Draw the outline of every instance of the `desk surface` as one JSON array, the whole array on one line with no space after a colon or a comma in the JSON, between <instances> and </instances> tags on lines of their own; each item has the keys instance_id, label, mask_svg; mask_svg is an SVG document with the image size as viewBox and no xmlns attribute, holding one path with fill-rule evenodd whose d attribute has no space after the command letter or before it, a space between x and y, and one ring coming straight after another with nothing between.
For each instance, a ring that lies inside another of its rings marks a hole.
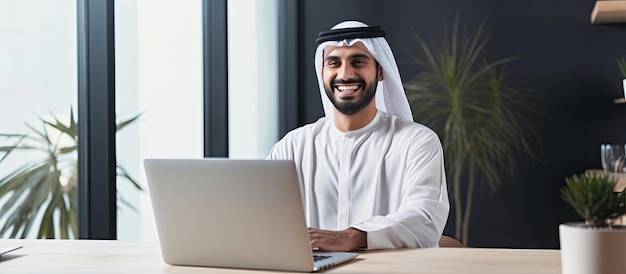
<instances>
[{"instance_id":1,"label":"desk surface","mask_svg":"<svg viewBox=\"0 0 626 274\"><path fill-rule=\"evenodd\" d=\"M158 242L136 242L89 240L0 240L0 247L17 244L25 246L0 257L0 273L283 273L288 272L282 272L194 267L170 266L163 262ZM496 273L540 273L561 274L560 250L520 249L449 248L430 248L428 249L410 249L362 252L356 260L325 271L322 273L427 273L431 274L444 273L479 273L483 274Z\"/></svg>"}]
</instances>

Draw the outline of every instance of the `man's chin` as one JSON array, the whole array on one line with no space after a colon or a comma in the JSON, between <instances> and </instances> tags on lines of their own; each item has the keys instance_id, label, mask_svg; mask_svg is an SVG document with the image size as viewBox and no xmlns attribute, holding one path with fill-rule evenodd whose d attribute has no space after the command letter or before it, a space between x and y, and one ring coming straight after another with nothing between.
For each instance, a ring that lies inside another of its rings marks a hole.
<instances>
[{"instance_id":1,"label":"man's chin","mask_svg":"<svg viewBox=\"0 0 626 274\"><path fill-rule=\"evenodd\" d=\"M356 113L363 108L358 105L360 104L352 103L347 103L343 102L345 103L340 103L334 107L338 110L338 111L342 113L347 115L351 115Z\"/></svg>"},{"instance_id":2,"label":"man's chin","mask_svg":"<svg viewBox=\"0 0 626 274\"><path fill-rule=\"evenodd\" d=\"M356 101L356 96L352 95L348 96L339 96L337 99L338 102L343 103L354 103L352 102Z\"/></svg>"}]
</instances>

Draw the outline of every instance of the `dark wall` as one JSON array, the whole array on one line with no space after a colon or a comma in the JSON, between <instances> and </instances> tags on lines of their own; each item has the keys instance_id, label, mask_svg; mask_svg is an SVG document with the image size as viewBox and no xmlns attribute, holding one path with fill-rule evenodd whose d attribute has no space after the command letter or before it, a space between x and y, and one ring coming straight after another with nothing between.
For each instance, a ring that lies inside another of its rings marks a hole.
<instances>
[{"instance_id":1,"label":"dark wall","mask_svg":"<svg viewBox=\"0 0 626 274\"><path fill-rule=\"evenodd\" d=\"M341 21L353 19L380 26L387 31L387 39L395 53L403 81L420 72L419 68L406 62L410 58L406 48L416 46L411 34L412 25L425 40L438 39L445 23L451 25L458 12L463 23L476 24L487 16L486 32L492 35L486 52L495 58L521 54L523 58L509 65L509 71L516 76L514 80L517 85L534 90L544 98L537 105L544 115L533 120L542 143L536 149L543 162L521 159L516 177L502 182L496 193L491 193L486 187L478 188L470 223L469 245L478 247L558 248L558 225L563 222L580 220L574 211L561 200L559 190L564 184L564 178L588 169L600 168L600 144L609 142L626 143L626 105L613 104L613 99L623 95L621 78L615 59L626 52L626 25L592 25L589 20L594 1L546 0L513 1L491 0L422 0L418 1L332 0L300 1L299 15L300 45L300 115L302 124L314 121L323 114L314 69L313 58L316 45L314 41L319 31L326 30ZM454 213L452 211L444 234L454 235Z\"/></svg>"}]
</instances>

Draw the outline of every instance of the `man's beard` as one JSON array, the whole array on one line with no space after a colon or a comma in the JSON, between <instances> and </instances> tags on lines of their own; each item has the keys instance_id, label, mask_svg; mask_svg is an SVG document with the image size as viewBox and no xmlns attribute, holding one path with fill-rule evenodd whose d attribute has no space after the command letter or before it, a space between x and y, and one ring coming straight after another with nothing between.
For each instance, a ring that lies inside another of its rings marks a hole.
<instances>
[{"instance_id":1,"label":"man's beard","mask_svg":"<svg viewBox=\"0 0 626 274\"><path fill-rule=\"evenodd\" d=\"M335 80L331 81L331 87L325 84L324 87L327 95L331 102L337 110L343 114L348 115L352 115L360 111L370 104L375 97L378 80L377 76L373 84L366 86L364 80L362 79ZM348 101L348 102L336 100L334 96L334 90L335 89L331 88L337 84L361 84L363 91L362 89L363 94L361 98L355 101Z\"/></svg>"}]
</instances>

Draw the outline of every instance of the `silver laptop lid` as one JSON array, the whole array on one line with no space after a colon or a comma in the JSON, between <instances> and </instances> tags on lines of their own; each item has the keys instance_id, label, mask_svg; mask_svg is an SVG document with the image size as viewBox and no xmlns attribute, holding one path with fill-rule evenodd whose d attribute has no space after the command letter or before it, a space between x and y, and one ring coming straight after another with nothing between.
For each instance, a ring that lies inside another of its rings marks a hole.
<instances>
[{"instance_id":1,"label":"silver laptop lid","mask_svg":"<svg viewBox=\"0 0 626 274\"><path fill-rule=\"evenodd\" d=\"M290 161L262 160L242 160L211 158L209 159L145 159L144 164L162 251L165 262L169 264L297 271L314 271L304 214L301 194L294 163Z\"/></svg>"}]
</instances>

